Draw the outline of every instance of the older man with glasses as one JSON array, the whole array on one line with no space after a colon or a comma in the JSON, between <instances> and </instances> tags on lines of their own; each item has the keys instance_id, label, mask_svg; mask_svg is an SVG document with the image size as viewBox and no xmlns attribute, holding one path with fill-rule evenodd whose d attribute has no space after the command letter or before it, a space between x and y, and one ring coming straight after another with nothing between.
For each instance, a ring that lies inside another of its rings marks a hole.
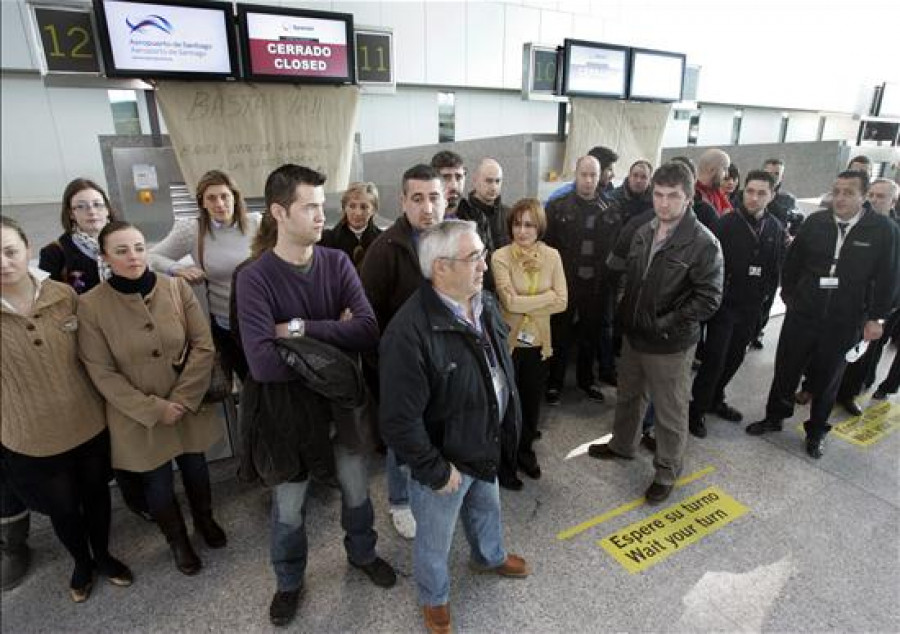
<instances>
[{"instance_id":1,"label":"older man with glasses","mask_svg":"<svg viewBox=\"0 0 900 634\"><path fill-rule=\"evenodd\" d=\"M380 374L392 379L381 383L380 419L384 440L411 469L410 499L417 526L414 549L414 574L427 628L430 632L451 632L448 559L457 520L461 516L471 551L471 568L507 577L525 577L530 573L524 559L504 549L497 475L502 450L515 448L520 430L520 410L511 357L505 339L505 327L493 296L483 292L486 250L472 221L450 220L423 231L418 245L419 261L425 281L390 321L380 344Z\"/></svg>"}]
</instances>

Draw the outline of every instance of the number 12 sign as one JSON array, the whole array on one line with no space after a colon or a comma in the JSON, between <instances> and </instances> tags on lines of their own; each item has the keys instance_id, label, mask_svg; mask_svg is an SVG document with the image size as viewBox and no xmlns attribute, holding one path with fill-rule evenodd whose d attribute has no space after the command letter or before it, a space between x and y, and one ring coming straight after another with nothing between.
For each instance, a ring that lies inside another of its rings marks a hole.
<instances>
[{"instance_id":1,"label":"number 12 sign","mask_svg":"<svg viewBox=\"0 0 900 634\"><path fill-rule=\"evenodd\" d=\"M391 30L372 28L354 28L356 44L356 75L358 83L366 90L376 89L372 92L394 92L396 83L394 74L393 55L393 34Z\"/></svg>"},{"instance_id":2,"label":"number 12 sign","mask_svg":"<svg viewBox=\"0 0 900 634\"><path fill-rule=\"evenodd\" d=\"M80 73L99 74L101 70L99 58L95 41L90 8L70 8L34 6L34 23L40 40L43 57L43 68L46 73Z\"/></svg>"}]
</instances>

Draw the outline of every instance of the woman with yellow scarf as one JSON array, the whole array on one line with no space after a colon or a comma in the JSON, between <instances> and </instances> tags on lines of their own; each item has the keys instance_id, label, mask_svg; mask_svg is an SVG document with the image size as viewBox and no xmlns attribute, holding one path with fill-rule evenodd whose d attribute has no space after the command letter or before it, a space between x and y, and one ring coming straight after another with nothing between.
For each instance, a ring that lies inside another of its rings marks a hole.
<instances>
[{"instance_id":1,"label":"woman with yellow scarf","mask_svg":"<svg viewBox=\"0 0 900 634\"><path fill-rule=\"evenodd\" d=\"M505 321L510 327L508 343L512 353L522 412L522 430L518 450L517 465L501 464L500 481L506 488L521 489L523 485L517 476L517 467L533 480L541 477L541 471L533 447L540 415L541 398L544 392L546 376L545 361L552 355L550 321L550 315L564 311L567 304L567 287L561 259L558 252L540 240L547 226L546 214L538 199L526 198L517 202L510 210L507 220L512 243L496 251L491 258L491 266Z\"/></svg>"}]
</instances>

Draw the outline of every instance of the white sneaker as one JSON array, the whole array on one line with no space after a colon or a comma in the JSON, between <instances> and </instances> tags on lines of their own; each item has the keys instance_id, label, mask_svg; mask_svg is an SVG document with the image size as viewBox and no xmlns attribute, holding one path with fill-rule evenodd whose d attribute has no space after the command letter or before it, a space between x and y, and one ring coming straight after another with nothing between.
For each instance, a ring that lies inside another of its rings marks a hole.
<instances>
[{"instance_id":1,"label":"white sneaker","mask_svg":"<svg viewBox=\"0 0 900 634\"><path fill-rule=\"evenodd\" d=\"M405 539L410 540L414 540L416 533L416 522L414 516L409 508L392 508L390 511L393 525L399 535Z\"/></svg>"}]
</instances>

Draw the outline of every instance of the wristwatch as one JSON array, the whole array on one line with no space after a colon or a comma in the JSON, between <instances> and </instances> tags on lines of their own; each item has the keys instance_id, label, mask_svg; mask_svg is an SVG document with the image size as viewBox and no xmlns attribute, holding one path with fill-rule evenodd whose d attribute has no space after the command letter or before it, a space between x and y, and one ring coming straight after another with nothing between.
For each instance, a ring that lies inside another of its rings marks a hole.
<instances>
[{"instance_id":1,"label":"wristwatch","mask_svg":"<svg viewBox=\"0 0 900 634\"><path fill-rule=\"evenodd\" d=\"M304 336L305 330L305 323L303 319L299 318L292 318L288 323L288 331L291 337L300 337Z\"/></svg>"}]
</instances>

